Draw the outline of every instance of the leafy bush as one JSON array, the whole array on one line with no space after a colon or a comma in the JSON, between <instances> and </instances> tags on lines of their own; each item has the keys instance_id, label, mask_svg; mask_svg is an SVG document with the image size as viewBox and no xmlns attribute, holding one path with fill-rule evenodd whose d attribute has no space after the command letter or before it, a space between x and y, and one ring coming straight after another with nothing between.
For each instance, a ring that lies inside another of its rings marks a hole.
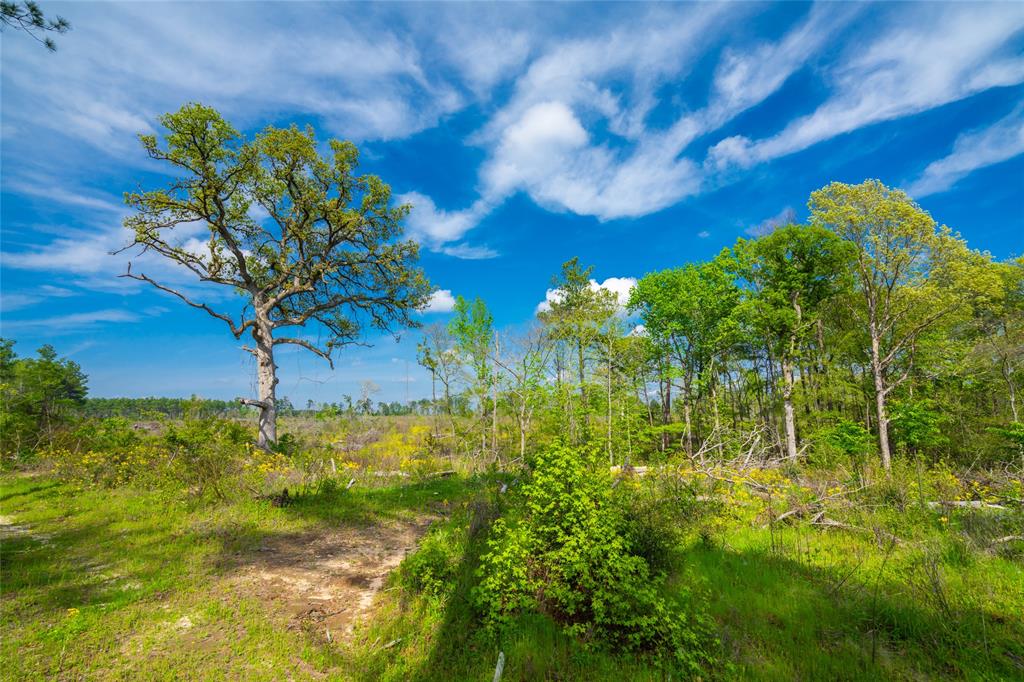
<instances>
[{"instance_id":1,"label":"leafy bush","mask_svg":"<svg viewBox=\"0 0 1024 682\"><path fill-rule=\"evenodd\" d=\"M868 456L875 451L875 438L862 424L846 419L840 419L837 423L820 429L814 436L814 453L812 460L814 464L831 465L847 462L859 468L863 465Z\"/></svg>"},{"instance_id":2,"label":"leafy bush","mask_svg":"<svg viewBox=\"0 0 1024 682\"><path fill-rule=\"evenodd\" d=\"M56 448L46 452L45 457L52 461L55 473L62 477L80 484L111 487L123 485L136 480L142 475L153 481L159 478L166 465L166 457L162 451L152 443L135 443L124 447L96 448Z\"/></svg>"},{"instance_id":3,"label":"leafy bush","mask_svg":"<svg viewBox=\"0 0 1024 682\"><path fill-rule=\"evenodd\" d=\"M890 424L892 441L900 448L912 454L947 443L948 439L943 433L941 427L943 416L936 408L934 401L926 399L894 401L890 407Z\"/></svg>"},{"instance_id":4,"label":"leafy bush","mask_svg":"<svg viewBox=\"0 0 1024 682\"><path fill-rule=\"evenodd\" d=\"M1002 439L1011 453L1020 455L1024 463L1024 422L1014 422L1005 427L992 429L992 431Z\"/></svg>"},{"instance_id":5,"label":"leafy bush","mask_svg":"<svg viewBox=\"0 0 1024 682\"><path fill-rule=\"evenodd\" d=\"M129 449L139 444L142 439L140 435L133 427L131 421L123 417L109 417L111 418L87 420L81 423L72 434L74 439L83 447L95 450L112 451L120 449Z\"/></svg>"},{"instance_id":6,"label":"leafy bush","mask_svg":"<svg viewBox=\"0 0 1024 682\"><path fill-rule=\"evenodd\" d=\"M192 491L201 496L211 493L222 499L226 497L224 482L227 478L241 474L246 463L246 455L254 452L251 432L243 425L226 419L210 418L202 419L187 417L182 422L169 424L163 439L170 459L174 477ZM278 454L273 460L284 457Z\"/></svg>"},{"instance_id":7,"label":"leafy bush","mask_svg":"<svg viewBox=\"0 0 1024 682\"><path fill-rule=\"evenodd\" d=\"M614 490L614 502L621 509L624 524L623 531L630 552L643 558L654 571L664 571L669 568L675 548L679 547L692 526L710 516L717 508L706 499L700 500L694 486L670 469L648 471L643 480L636 478L623 478Z\"/></svg>"},{"instance_id":8,"label":"leafy bush","mask_svg":"<svg viewBox=\"0 0 1024 682\"><path fill-rule=\"evenodd\" d=\"M488 628L495 633L524 611L540 611L560 623L567 632L589 642L599 642L619 650L650 652L654 657L696 672L710 661L708 645L712 641L705 615L663 597L664 575L653 572L646 560L632 551L623 508L615 504L611 475L599 454L556 445L538 454L530 480L522 487L521 500L511 514L495 523L480 568L481 581L474 594Z\"/></svg>"},{"instance_id":9,"label":"leafy bush","mask_svg":"<svg viewBox=\"0 0 1024 682\"><path fill-rule=\"evenodd\" d=\"M464 555L468 542L468 534L462 525L446 524L433 527L420 543L417 551L406 558L401 565L399 572L399 580L403 586L416 592L426 594L434 598L441 598L450 592L456 580L459 562Z\"/></svg>"}]
</instances>

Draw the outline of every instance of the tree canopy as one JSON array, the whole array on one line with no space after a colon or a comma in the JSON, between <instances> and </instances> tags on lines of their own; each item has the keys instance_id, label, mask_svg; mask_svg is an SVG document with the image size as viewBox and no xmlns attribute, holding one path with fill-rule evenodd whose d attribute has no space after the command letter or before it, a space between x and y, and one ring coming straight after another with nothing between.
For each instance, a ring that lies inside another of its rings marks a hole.
<instances>
[{"instance_id":1,"label":"tree canopy","mask_svg":"<svg viewBox=\"0 0 1024 682\"><path fill-rule=\"evenodd\" d=\"M215 110L200 104L190 104L160 118L166 131L161 142L154 134L139 136L148 156L175 171L176 179L166 188L126 193L125 202L136 211L124 223L135 234L132 244L184 267L200 282L227 286L242 296L241 309L208 304L190 293L129 267L124 276L143 281L226 323L236 339L250 334L255 347L245 347L258 361L259 398L249 402L261 408L261 444L276 440L274 347L284 344L297 345L331 362L334 349L360 341L367 326L387 331L419 324L411 314L425 305L431 286L417 265L418 245L401 238L408 205L392 206L390 189L378 176L357 174L359 152L351 142L331 139L323 156L312 129L269 127L248 141Z\"/></svg>"}]
</instances>

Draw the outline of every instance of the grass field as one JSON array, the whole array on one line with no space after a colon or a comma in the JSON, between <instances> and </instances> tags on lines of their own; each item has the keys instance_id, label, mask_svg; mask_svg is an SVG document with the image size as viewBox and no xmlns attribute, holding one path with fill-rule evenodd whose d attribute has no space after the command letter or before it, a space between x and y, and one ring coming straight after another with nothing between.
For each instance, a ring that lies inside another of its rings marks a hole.
<instances>
[{"instance_id":1,"label":"grass field","mask_svg":"<svg viewBox=\"0 0 1024 682\"><path fill-rule=\"evenodd\" d=\"M2 567L3 657L7 679L490 679L499 649L506 654L505 679L662 679L665 673L647 660L583 646L543 615L524 615L498 642L484 635L476 624L471 592L483 535L480 520L500 507L494 477L444 478L371 488L333 489L280 507L267 500L241 500L212 505L132 488L81 490L45 476L3 474L0 485L4 529ZM919 518L890 521L903 539L839 529L819 529L803 523L760 526L724 519L712 533L695 531L676 550L670 584L697 590L717 625L721 663L707 676L726 679L1019 679L1024 673L1024 572L1018 556L979 552L970 547L971 512L950 517L924 510ZM297 619L274 598L240 578L265 549L290 538L308 540L354 528L370 536L389 527L433 520L419 546L389 578L350 636L327 634L321 621Z\"/></svg>"}]
</instances>

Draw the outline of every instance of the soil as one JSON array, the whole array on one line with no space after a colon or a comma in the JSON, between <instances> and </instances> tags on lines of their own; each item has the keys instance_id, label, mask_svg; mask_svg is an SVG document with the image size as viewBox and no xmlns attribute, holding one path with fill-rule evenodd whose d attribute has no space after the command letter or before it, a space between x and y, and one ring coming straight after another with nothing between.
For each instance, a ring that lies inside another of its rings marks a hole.
<instances>
[{"instance_id":1,"label":"soil","mask_svg":"<svg viewBox=\"0 0 1024 682\"><path fill-rule=\"evenodd\" d=\"M433 520L424 518L413 521L363 527L344 527L311 533L272 538L264 542L246 561L237 574L239 587L261 599L273 611L288 618L288 627L316 632L330 641L349 639L358 623L364 620L372 610L374 599L383 586L388 575L412 551Z\"/></svg>"}]
</instances>

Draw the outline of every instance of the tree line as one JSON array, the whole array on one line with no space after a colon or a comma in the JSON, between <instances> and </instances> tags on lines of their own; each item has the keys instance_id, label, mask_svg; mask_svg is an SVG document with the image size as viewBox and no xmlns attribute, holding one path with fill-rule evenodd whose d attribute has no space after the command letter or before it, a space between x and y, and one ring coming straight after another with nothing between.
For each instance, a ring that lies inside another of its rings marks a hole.
<instances>
[{"instance_id":1,"label":"tree line","mask_svg":"<svg viewBox=\"0 0 1024 682\"><path fill-rule=\"evenodd\" d=\"M591 270L572 258L553 281L556 294L533 328L520 335L499 335L484 301L458 298L452 322L428 328L420 347L420 362L431 372L435 400L450 441L458 447L499 454L500 422L515 424L513 439L522 454L531 438L560 438L572 443L602 440L612 463L678 448L690 454L721 452L732 441L755 434L762 446L794 460L826 440L863 455L873 454L888 469L894 453L958 457L999 457L1018 448L1022 433L1017 393L1024 364L1024 259L999 260L969 247L959 235L938 223L906 194L873 180L856 185L833 183L810 195L808 224L788 224L757 238L741 239L711 259L647 274L634 287L625 306L590 278ZM472 417L468 427L453 402L458 395L469 402Z\"/></svg>"}]
</instances>

